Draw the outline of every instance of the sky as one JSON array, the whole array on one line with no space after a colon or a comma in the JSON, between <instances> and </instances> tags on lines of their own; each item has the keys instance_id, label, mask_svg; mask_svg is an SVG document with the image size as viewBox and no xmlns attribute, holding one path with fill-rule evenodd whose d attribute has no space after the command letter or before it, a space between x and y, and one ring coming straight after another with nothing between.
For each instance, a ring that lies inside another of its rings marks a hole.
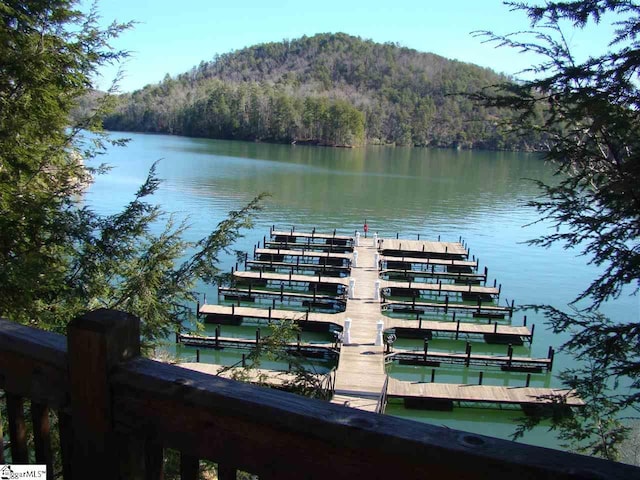
<instances>
[{"instance_id":1,"label":"sky","mask_svg":"<svg viewBox=\"0 0 640 480\"><path fill-rule=\"evenodd\" d=\"M532 65L535 59L506 48L496 48L471 34L479 29L503 34L528 29L528 20L522 12L513 12L499 0L324 0L320 1L192 0L100 0L98 6L102 23L106 25L115 20L123 22L132 20L138 23L111 44L116 48L128 50L132 54L123 67L124 77L120 83L120 91L129 92L160 81L168 74L173 76L189 70L203 61L212 60L214 56L260 43L293 39L318 33L341 32L380 42L393 42L405 47L491 68L497 72L513 75ZM612 31L609 26L570 34L569 40L572 47L583 55L602 52ZM108 88L118 69L111 67L102 70L95 83L100 90ZM83 0L82 6L89 5L89 0Z\"/></svg>"}]
</instances>

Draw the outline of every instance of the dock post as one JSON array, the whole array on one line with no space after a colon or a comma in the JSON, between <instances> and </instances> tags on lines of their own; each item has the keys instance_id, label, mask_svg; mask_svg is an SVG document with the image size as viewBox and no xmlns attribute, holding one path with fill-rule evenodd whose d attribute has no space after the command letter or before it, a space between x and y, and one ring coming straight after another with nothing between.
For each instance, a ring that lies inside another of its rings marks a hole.
<instances>
[{"instance_id":1,"label":"dock post","mask_svg":"<svg viewBox=\"0 0 640 480\"><path fill-rule=\"evenodd\" d=\"M528 373L526 379L526 385L524 386L528 387L530 386L531 374L532 373Z\"/></svg>"},{"instance_id":2,"label":"dock post","mask_svg":"<svg viewBox=\"0 0 640 480\"><path fill-rule=\"evenodd\" d=\"M356 281L355 278L350 278L349 281L349 297L350 299L354 299L355 297L355 285Z\"/></svg>"},{"instance_id":3,"label":"dock post","mask_svg":"<svg viewBox=\"0 0 640 480\"><path fill-rule=\"evenodd\" d=\"M535 328L535 324L532 324L530 338L530 345L533 341Z\"/></svg>"},{"instance_id":4,"label":"dock post","mask_svg":"<svg viewBox=\"0 0 640 480\"><path fill-rule=\"evenodd\" d=\"M432 368L431 377L431 383L435 383L435 372L436 372L435 368Z\"/></svg>"},{"instance_id":5,"label":"dock post","mask_svg":"<svg viewBox=\"0 0 640 480\"><path fill-rule=\"evenodd\" d=\"M449 302L449 297L447 294L445 297L445 314L449 313L448 312Z\"/></svg>"},{"instance_id":6,"label":"dock post","mask_svg":"<svg viewBox=\"0 0 640 480\"><path fill-rule=\"evenodd\" d=\"M281 304L283 302L284 294L284 282L281 282L280 287L280 300Z\"/></svg>"},{"instance_id":7,"label":"dock post","mask_svg":"<svg viewBox=\"0 0 640 480\"><path fill-rule=\"evenodd\" d=\"M231 311L232 321L235 320L235 304L232 304L231 307Z\"/></svg>"},{"instance_id":8,"label":"dock post","mask_svg":"<svg viewBox=\"0 0 640 480\"><path fill-rule=\"evenodd\" d=\"M456 313L454 310L452 320L454 322L456 322Z\"/></svg>"},{"instance_id":9,"label":"dock post","mask_svg":"<svg viewBox=\"0 0 640 480\"><path fill-rule=\"evenodd\" d=\"M196 363L199 363L200 361L200 349L196 349Z\"/></svg>"},{"instance_id":10,"label":"dock post","mask_svg":"<svg viewBox=\"0 0 640 480\"><path fill-rule=\"evenodd\" d=\"M460 322L459 319L456 323L456 328L455 339L458 340L459 336Z\"/></svg>"},{"instance_id":11,"label":"dock post","mask_svg":"<svg viewBox=\"0 0 640 480\"><path fill-rule=\"evenodd\" d=\"M472 351L471 343L469 342L467 342L466 347L466 353L465 366L468 367L469 367L470 363L471 349Z\"/></svg>"},{"instance_id":12,"label":"dock post","mask_svg":"<svg viewBox=\"0 0 640 480\"><path fill-rule=\"evenodd\" d=\"M376 333L375 346L382 346L383 344L383 335L384 321L381 319L379 319L376 324Z\"/></svg>"},{"instance_id":13,"label":"dock post","mask_svg":"<svg viewBox=\"0 0 640 480\"><path fill-rule=\"evenodd\" d=\"M555 352L552 346L549 347L549 352L548 357L550 361L549 365L548 366L548 371L550 372L552 369L554 360Z\"/></svg>"},{"instance_id":14,"label":"dock post","mask_svg":"<svg viewBox=\"0 0 640 480\"><path fill-rule=\"evenodd\" d=\"M483 381L483 373L482 371L480 372L479 373L478 385L482 385Z\"/></svg>"},{"instance_id":15,"label":"dock post","mask_svg":"<svg viewBox=\"0 0 640 480\"><path fill-rule=\"evenodd\" d=\"M438 296L440 296L442 287L442 283L441 280L438 280Z\"/></svg>"},{"instance_id":16,"label":"dock post","mask_svg":"<svg viewBox=\"0 0 640 480\"><path fill-rule=\"evenodd\" d=\"M399 239L399 234L397 231L396 235L396 239Z\"/></svg>"},{"instance_id":17,"label":"dock post","mask_svg":"<svg viewBox=\"0 0 640 480\"><path fill-rule=\"evenodd\" d=\"M343 338L343 344L348 345L351 343L350 336L351 318L347 317L344 321Z\"/></svg>"},{"instance_id":18,"label":"dock post","mask_svg":"<svg viewBox=\"0 0 640 480\"><path fill-rule=\"evenodd\" d=\"M419 314L418 316L419 330L423 329L422 328L422 318Z\"/></svg>"},{"instance_id":19,"label":"dock post","mask_svg":"<svg viewBox=\"0 0 640 480\"><path fill-rule=\"evenodd\" d=\"M523 326L527 326L527 317L525 314L523 321Z\"/></svg>"},{"instance_id":20,"label":"dock post","mask_svg":"<svg viewBox=\"0 0 640 480\"><path fill-rule=\"evenodd\" d=\"M260 329L259 327L256 331L256 337L255 335L256 341L256 350L260 351L259 350L260 346L260 342L261 334Z\"/></svg>"},{"instance_id":21,"label":"dock post","mask_svg":"<svg viewBox=\"0 0 640 480\"><path fill-rule=\"evenodd\" d=\"M377 279L374 283L374 292L373 299L375 300L379 300L380 298L380 293L381 283L380 279Z\"/></svg>"},{"instance_id":22,"label":"dock post","mask_svg":"<svg viewBox=\"0 0 640 480\"><path fill-rule=\"evenodd\" d=\"M219 349L219 339L221 327L218 324L215 330L215 339L216 349Z\"/></svg>"},{"instance_id":23,"label":"dock post","mask_svg":"<svg viewBox=\"0 0 640 480\"><path fill-rule=\"evenodd\" d=\"M497 333L498 324L497 321L494 321L494 333Z\"/></svg>"},{"instance_id":24,"label":"dock post","mask_svg":"<svg viewBox=\"0 0 640 480\"><path fill-rule=\"evenodd\" d=\"M427 361L428 349L428 345L429 343L428 338L425 338L424 341L424 349L423 358L425 362Z\"/></svg>"},{"instance_id":25,"label":"dock post","mask_svg":"<svg viewBox=\"0 0 640 480\"><path fill-rule=\"evenodd\" d=\"M513 316L514 306L514 302L516 301L512 300L510 308L510 318L514 317Z\"/></svg>"},{"instance_id":26,"label":"dock post","mask_svg":"<svg viewBox=\"0 0 640 480\"><path fill-rule=\"evenodd\" d=\"M242 355L242 367L246 367L246 355L244 352Z\"/></svg>"},{"instance_id":27,"label":"dock post","mask_svg":"<svg viewBox=\"0 0 640 480\"><path fill-rule=\"evenodd\" d=\"M299 353L301 349L301 335L298 331L297 336L297 349Z\"/></svg>"},{"instance_id":28,"label":"dock post","mask_svg":"<svg viewBox=\"0 0 640 480\"><path fill-rule=\"evenodd\" d=\"M379 253L375 253L374 258L374 263L373 267L377 269L380 269L380 255Z\"/></svg>"},{"instance_id":29,"label":"dock post","mask_svg":"<svg viewBox=\"0 0 640 480\"><path fill-rule=\"evenodd\" d=\"M200 302L198 299L196 307L196 318L200 318L201 315L200 310Z\"/></svg>"},{"instance_id":30,"label":"dock post","mask_svg":"<svg viewBox=\"0 0 640 480\"><path fill-rule=\"evenodd\" d=\"M268 322L271 323L272 315L272 308L273 307L269 306L268 311Z\"/></svg>"},{"instance_id":31,"label":"dock post","mask_svg":"<svg viewBox=\"0 0 640 480\"><path fill-rule=\"evenodd\" d=\"M508 366L510 367L512 363L513 352L513 348L512 344L508 344Z\"/></svg>"},{"instance_id":32,"label":"dock post","mask_svg":"<svg viewBox=\"0 0 640 480\"><path fill-rule=\"evenodd\" d=\"M353 253L353 267L356 268L358 267L358 253L359 252L355 251Z\"/></svg>"},{"instance_id":33,"label":"dock post","mask_svg":"<svg viewBox=\"0 0 640 480\"><path fill-rule=\"evenodd\" d=\"M175 342L176 344L180 343L180 335L177 331L175 334Z\"/></svg>"},{"instance_id":34,"label":"dock post","mask_svg":"<svg viewBox=\"0 0 640 480\"><path fill-rule=\"evenodd\" d=\"M360 245L360 235L359 231L356 231L355 236L355 247L359 247Z\"/></svg>"}]
</instances>

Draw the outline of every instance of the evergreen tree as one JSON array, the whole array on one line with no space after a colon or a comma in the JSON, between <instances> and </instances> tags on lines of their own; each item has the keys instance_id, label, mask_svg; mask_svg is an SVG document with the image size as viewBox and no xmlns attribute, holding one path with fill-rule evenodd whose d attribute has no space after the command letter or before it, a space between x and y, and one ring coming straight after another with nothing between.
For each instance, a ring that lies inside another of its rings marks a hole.
<instances>
[{"instance_id":1,"label":"evergreen tree","mask_svg":"<svg viewBox=\"0 0 640 480\"><path fill-rule=\"evenodd\" d=\"M640 5L627 0L551 1L539 6L514 2L511 7L525 12L531 20L532 31L503 36L481 31L493 42L542 56L541 63L530 68L537 78L518 84L504 84L499 90L478 96L485 106L511 109L518 114L517 121L506 124L511 130L534 130L549 141L545 157L557 167L556 184L539 183L543 196L530 204L557 228L554 232L531 241L532 245L549 246L555 244L580 250L590 263L602 267L602 272L575 300L572 313L565 313L551 306L541 306L555 333L568 332L572 338L562 347L576 358L577 366L564 374L567 384L577 390L592 407L574 417L554 417L554 428L559 428L562 437L576 448L609 458L617 457L616 446L627 431L618 418L624 408L638 409L640 405L640 324L637 318L607 319L597 311L604 302L617 298L626 288L636 295L640 285L640 92L638 73L640 69ZM569 46L563 24L578 29L612 19L618 27L606 53L578 62ZM625 388L613 393L622 384Z\"/></svg>"},{"instance_id":2,"label":"evergreen tree","mask_svg":"<svg viewBox=\"0 0 640 480\"><path fill-rule=\"evenodd\" d=\"M0 4L0 184L0 315L18 322L63 332L67 322L85 311L98 307L117 308L141 317L143 339L150 345L192 317L186 303L193 302L195 282L200 279L209 282L215 280L218 255L238 237L240 229L249 225L252 213L258 208L258 200L231 214L210 235L194 243L183 241L186 224L175 225L170 217L160 235L152 233L151 224L167 218L162 211L148 201L159 185L154 166L135 196L122 212L104 218L82 203L83 194L95 174L103 172L105 168L92 166L108 140L100 131L101 119L109 106L110 95L98 97L93 111L72 125L70 113L80 98L92 88L91 80L100 65L124 59L126 52L112 50L108 42L131 25L114 23L105 30L99 28L95 6L87 13L80 12L76 0L2 0ZM183 263L178 263L185 250L196 252ZM167 79L165 87L169 90L171 81Z\"/></svg>"}]
</instances>

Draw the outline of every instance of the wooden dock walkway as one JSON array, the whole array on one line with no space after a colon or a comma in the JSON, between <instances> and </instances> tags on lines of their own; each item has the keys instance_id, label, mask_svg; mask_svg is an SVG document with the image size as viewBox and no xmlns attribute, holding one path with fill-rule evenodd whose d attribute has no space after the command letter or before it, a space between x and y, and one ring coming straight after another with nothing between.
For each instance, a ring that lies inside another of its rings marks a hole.
<instances>
[{"instance_id":1,"label":"wooden dock walkway","mask_svg":"<svg viewBox=\"0 0 640 480\"><path fill-rule=\"evenodd\" d=\"M334 253L332 252L347 254L352 252L354 248L350 245L342 244L309 242L304 243L292 242L281 242L269 241L264 244L264 247L271 249L277 249L304 248L305 250L325 252Z\"/></svg>"},{"instance_id":2,"label":"wooden dock walkway","mask_svg":"<svg viewBox=\"0 0 640 480\"><path fill-rule=\"evenodd\" d=\"M305 257L317 259L321 259L325 258L330 259L341 259L350 261L352 258L352 253L328 252L320 252L302 249L298 250L289 248L278 249L256 248L253 255L260 255L294 257Z\"/></svg>"},{"instance_id":3,"label":"wooden dock walkway","mask_svg":"<svg viewBox=\"0 0 640 480\"><path fill-rule=\"evenodd\" d=\"M378 278L378 269L374 266L376 249L372 238L360 238L360 246L354 248L358 253L358 267L352 268L351 278L355 279L355 296L348 300L344 316L351 319L350 342L343 344L336 373L335 392L333 402L374 411L381 398L386 379L384 363L384 346L375 346L377 322L381 319L380 301L374 299L375 283Z\"/></svg>"},{"instance_id":4,"label":"wooden dock walkway","mask_svg":"<svg viewBox=\"0 0 640 480\"><path fill-rule=\"evenodd\" d=\"M312 231L313 232L296 232L295 230L287 231L278 231L271 229L270 235L275 238L280 237L298 238L307 239L307 238L314 239L336 240L340 240L349 242L353 242L353 236L347 235L340 235L336 234L335 229L333 233L324 233Z\"/></svg>"},{"instance_id":5,"label":"wooden dock walkway","mask_svg":"<svg viewBox=\"0 0 640 480\"><path fill-rule=\"evenodd\" d=\"M502 306L484 303L470 304L447 302L397 301L386 301L382 306L383 310L418 313L424 313L427 311L444 311L445 313L457 311L464 313L468 313L479 317L502 318L506 316L512 317L513 311L513 307Z\"/></svg>"},{"instance_id":6,"label":"wooden dock walkway","mask_svg":"<svg viewBox=\"0 0 640 480\"><path fill-rule=\"evenodd\" d=\"M269 290L258 288L254 288L250 286L250 288L220 287L218 289L219 293L224 295L227 299L240 299L245 298L250 300L256 297L280 297L281 302L285 299L298 299L308 301L340 302L344 303L346 300L344 295L327 295L312 293L293 292Z\"/></svg>"},{"instance_id":7,"label":"wooden dock walkway","mask_svg":"<svg viewBox=\"0 0 640 480\"><path fill-rule=\"evenodd\" d=\"M250 383L269 386L275 388L287 390L293 385L295 385L297 379L295 373L256 368L246 369L241 366L226 366L217 364L193 362L179 363L180 367L230 379L241 379ZM330 391L333 387L333 378L335 371L332 371L326 374L315 374L311 376L315 378L316 383L324 390Z\"/></svg>"},{"instance_id":8,"label":"wooden dock walkway","mask_svg":"<svg viewBox=\"0 0 640 480\"><path fill-rule=\"evenodd\" d=\"M478 265L477 260L461 260L451 259L429 258L421 258L401 255L397 256L393 256L388 253L380 256L381 262L386 263L390 262L395 263L417 264L427 266L435 265L440 266L468 267L477 271Z\"/></svg>"},{"instance_id":9,"label":"wooden dock walkway","mask_svg":"<svg viewBox=\"0 0 640 480\"><path fill-rule=\"evenodd\" d=\"M263 280L263 281L291 283L318 284L325 284L347 286L349 281L348 278L337 277L317 275L310 275L294 274L290 273L286 274L281 273L256 271L236 271L232 274L235 278L242 279Z\"/></svg>"},{"instance_id":10,"label":"wooden dock walkway","mask_svg":"<svg viewBox=\"0 0 640 480\"><path fill-rule=\"evenodd\" d=\"M262 338L250 339L243 338L215 336L216 337L184 334L177 334L178 343L188 346L215 349L221 349L230 348L238 350L254 350L266 339ZM326 343L293 342L286 345L287 349L298 353L301 355L316 358L336 359L340 351L335 344Z\"/></svg>"},{"instance_id":11,"label":"wooden dock walkway","mask_svg":"<svg viewBox=\"0 0 640 480\"><path fill-rule=\"evenodd\" d=\"M199 314L209 316L210 320L207 318L204 320L214 324L217 320L225 318L251 319L268 321L285 321L323 323L343 327L344 323L344 312L338 313L302 312L298 311L281 309L249 307L205 304L200 307Z\"/></svg>"},{"instance_id":12,"label":"wooden dock walkway","mask_svg":"<svg viewBox=\"0 0 640 480\"><path fill-rule=\"evenodd\" d=\"M434 400L442 402L457 402L503 404L532 405L544 405L552 402L552 397L564 395L567 406L583 406L584 402L571 391L566 389L477 385L410 382L390 378L386 395L390 398L415 398L425 400Z\"/></svg>"},{"instance_id":13,"label":"wooden dock walkway","mask_svg":"<svg viewBox=\"0 0 640 480\"><path fill-rule=\"evenodd\" d=\"M459 257L460 259L468 257L468 252L460 242L444 242L400 239L381 239L379 242L379 248L385 255L389 255L389 252L395 252L401 256L405 254L416 253L415 257L437 256L443 258L450 258Z\"/></svg>"},{"instance_id":14,"label":"wooden dock walkway","mask_svg":"<svg viewBox=\"0 0 640 480\"><path fill-rule=\"evenodd\" d=\"M420 337L422 332L422 338L431 337L433 333L447 335L457 339L461 336L483 336L488 343L494 343L492 339L499 339L499 343L511 342L517 344L526 341L532 343L534 332L534 328L530 329L524 326L499 325L495 322L490 324L471 323L458 321L453 321L449 322L420 319L419 320L411 319L394 318L385 316L383 317L385 324L385 331L392 330L397 330L409 334L413 337Z\"/></svg>"},{"instance_id":15,"label":"wooden dock walkway","mask_svg":"<svg viewBox=\"0 0 640 480\"><path fill-rule=\"evenodd\" d=\"M411 270L385 269L380 272L381 278L388 280L411 281L416 281L416 279L426 279L430 278L435 279L443 279L452 280L460 283L463 282L474 282L479 283L486 282L487 278L485 274L458 272L439 271L421 270Z\"/></svg>"},{"instance_id":16,"label":"wooden dock walkway","mask_svg":"<svg viewBox=\"0 0 640 480\"><path fill-rule=\"evenodd\" d=\"M475 285L449 284L440 282L436 283L418 282L409 282L390 280L381 280L381 288L386 288L404 290L412 290L437 294L439 295L454 294L476 294L496 297L500 295L500 288Z\"/></svg>"},{"instance_id":17,"label":"wooden dock walkway","mask_svg":"<svg viewBox=\"0 0 640 480\"><path fill-rule=\"evenodd\" d=\"M515 371L538 372L545 370L550 371L553 364L553 358L534 358L509 355L496 355L474 354L471 352L471 348L468 347L467 353L447 352L442 352L427 350L410 350L394 349L394 351L386 356L387 361L397 361L402 364L419 365L438 366L442 363L451 364L456 364L468 366L472 365L487 366L497 366L506 371Z\"/></svg>"},{"instance_id":18,"label":"wooden dock walkway","mask_svg":"<svg viewBox=\"0 0 640 480\"><path fill-rule=\"evenodd\" d=\"M457 338L470 335L490 338L497 335L503 339L502 343L510 341L515 344L525 341L531 342L534 331L525 326L498 325L497 323L487 324L479 324L456 321L452 322L428 320L423 319L417 320L381 316L384 322L384 330L389 331L398 329L413 337L429 337L433 334L441 334ZM205 304L200 307L199 314L205 316L205 322L213 323L228 320L232 323L244 319L252 319L260 321L283 321L306 322L339 326L344 327L345 312L334 313L304 312L283 309L263 308Z\"/></svg>"},{"instance_id":19,"label":"wooden dock walkway","mask_svg":"<svg viewBox=\"0 0 640 480\"><path fill-rule=\"evenodd\" d=\"M289 271L293 272L308 271L319 272L324 275L331 274L338 276L342 274L348 274L350 271L350 267L346 266L329 265L313 263L263 261L259 260L249 260L245 262L245 268L247 267L253 270L274 271Z\"/></svg>"}]
</instances>

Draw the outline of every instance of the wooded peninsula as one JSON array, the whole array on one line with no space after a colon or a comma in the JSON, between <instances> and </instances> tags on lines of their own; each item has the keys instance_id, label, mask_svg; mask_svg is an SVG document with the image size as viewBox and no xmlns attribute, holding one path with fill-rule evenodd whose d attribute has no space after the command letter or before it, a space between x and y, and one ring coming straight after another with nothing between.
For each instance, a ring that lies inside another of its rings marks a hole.
<instances>
[{"instance_id":1,"label":"wooded peninsula","mask_svg":"<svg viewBox=\"0 0 640 480\"><path fill-rule=\"evenodd\" d=\"M218 56L174 78L168 75L159 83L119 97L117 110L103 121L106 129L113 130L164 133L196 137L288 143L303 143L333 146L354 146L372 144L518 150L532 150L539 142L533 131L521 134L501 132L500 125L512 118L512 110L482 107L467 96L489 86L509 82L508 78L489 69L388 43L382 44L341 33L336 33L263 44Z\"/></svg>"}]
</instances>

